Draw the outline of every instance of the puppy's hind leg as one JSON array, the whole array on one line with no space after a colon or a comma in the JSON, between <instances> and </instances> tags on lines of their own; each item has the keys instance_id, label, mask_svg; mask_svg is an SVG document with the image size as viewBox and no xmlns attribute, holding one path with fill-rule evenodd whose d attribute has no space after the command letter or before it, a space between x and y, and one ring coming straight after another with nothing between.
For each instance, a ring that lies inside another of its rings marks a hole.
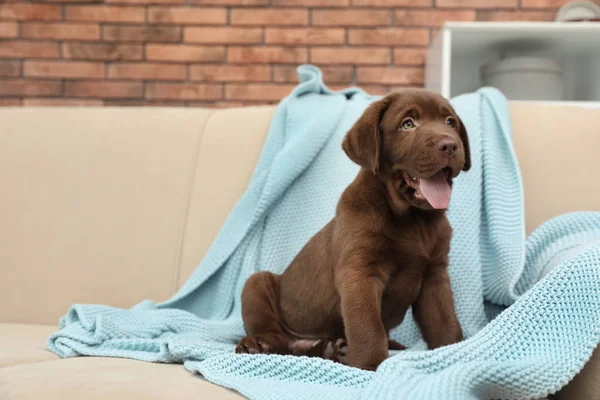
<instances>
[{"instance_id":1,"label":"puppy's hind leg","mask_svg":"<svg viewBox=\"0 0 600 400\"><path fill-rule=\"evenodd\" d=\"M390 339L388 339L388 349L391 350L405 350L406 348L405 346L398 342L394 340Z\"/></svg>"},{"instance_id":2,"label":"puppy's hind leg","mask_svg":"<svg viewBox=\"0 0 600 400\"><path fill-rule=\"evenodd\" d=\"M240 340L236 348L236 353L243 353L256 354L260 353L271 354L290 354L290 347L291 337L283 330L279 317L279 276L268 271L264 271L252 275L246 282L242 292L242 316L245 328L248 336Z\"/></svg>"}]
</instances>

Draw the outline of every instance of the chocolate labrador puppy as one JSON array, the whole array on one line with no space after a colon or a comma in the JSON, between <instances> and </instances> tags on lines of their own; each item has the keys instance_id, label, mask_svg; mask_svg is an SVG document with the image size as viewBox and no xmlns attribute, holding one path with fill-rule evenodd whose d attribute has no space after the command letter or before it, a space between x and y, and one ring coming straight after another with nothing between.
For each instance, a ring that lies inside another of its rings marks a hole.
<instances>
[{"instance_id":1,"label":"chocolate labrador puppy","mask_svg":"<svg viewBox=\"0 0 600 400\"><path fill-rule=\"evenodd\" d=\"M347 134L342 145L348 157L362 167L354 180L342 194L334 218L310 240L281 276L265 271L252 275L245 284L242 294L242 316L248 336L240 341L236 349L238 353L268 353L319 356L360 368L373 370L388 357L388 349L404 349L401 344L388 339L389 331L401 323L408 308L412 305L415 320L430 350L462 340L462 331L455 313L447 265L452 230L445 214L450 198L453 177L470 168L470 152L465 126L447 101L441 96L425 90L404 90L372 103Z\"/></svg>"}]
</instances>

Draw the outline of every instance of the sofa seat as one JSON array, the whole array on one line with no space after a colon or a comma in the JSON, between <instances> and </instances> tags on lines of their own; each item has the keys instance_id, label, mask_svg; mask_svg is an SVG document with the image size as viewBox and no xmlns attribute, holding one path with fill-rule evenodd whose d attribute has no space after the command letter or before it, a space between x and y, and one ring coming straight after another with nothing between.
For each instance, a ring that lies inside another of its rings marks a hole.
<instances>
[{"instance_id":1,"label":"sofa seat","mask_svg":"<svg viewBox=\"0 0 600 400\"><path fill-rule=\"evenodd\" d=\"M180 365L156 364L120 358L81 357L68 359L62 359L48 350L45 345L48 335L56 330L56 326L44 325L12 324L0 324L0 400L17 400L52 398L67 400L85 398L89 400L98 399L159 399L176 398L182 400L203 398L220 400L241 399L239 394L211 383L199 376L194 376Z\"/></svg>"},{"instance_id":2,"label":"sofa seat","mask_svg":"<svg viewBox=\"0 0 600 400\"><path fill-rule=\"evenodd\" d=\"M58 356L48 350L46 346L46 340L51 333L56 331L57 327L52 325L22 324L0 323L0 371L4 368L21 364L27 364L52 360L59 360Z\"/></svg>"}]
</instances>

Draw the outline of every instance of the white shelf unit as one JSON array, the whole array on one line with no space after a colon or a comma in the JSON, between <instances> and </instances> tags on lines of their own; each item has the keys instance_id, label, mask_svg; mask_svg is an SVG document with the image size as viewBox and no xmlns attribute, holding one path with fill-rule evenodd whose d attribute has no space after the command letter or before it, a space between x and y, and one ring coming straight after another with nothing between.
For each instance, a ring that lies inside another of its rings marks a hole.
<instances>
[{"instance_id":1,"label":"white shelf unit","mask_svg":"<svg viewBox=\"0 0 600 400\"><path fill-rule=\"evenodd\" d=\"M447 98L474 91L481 87L480 67L505 55L526 55L548 57L560 62L563 69L564 91L564 102L576 102L581 104L600 103L600 23L586 22L462 22L445 24L433 42L427 54L425 84L426 88L440 93Z\"/></svg>"}]
</instances>

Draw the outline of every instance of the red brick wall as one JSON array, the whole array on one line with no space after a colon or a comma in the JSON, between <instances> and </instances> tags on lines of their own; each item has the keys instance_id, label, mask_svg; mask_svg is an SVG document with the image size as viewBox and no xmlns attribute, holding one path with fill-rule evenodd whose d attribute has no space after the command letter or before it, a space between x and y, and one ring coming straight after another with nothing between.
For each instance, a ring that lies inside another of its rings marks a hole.
<instances>
[{"instance_id":1,"label":"red brick wall","mask_svg":"<svg viewBox=\"0 0 600 400\"><path fill-rule=\"evenodd\" d=\"M296 81L295 66L302 63L313 63L323 68L326 81L335 88L356 84L373 93L383 93L398 87L423 85L424 76L423 63L426 49L437 28L446 20L552 20L564 0L49 0L15 1L0 0L0 105L210 105L223 106L274 102L287 94Z\"/></svg>"}]
</instances>

